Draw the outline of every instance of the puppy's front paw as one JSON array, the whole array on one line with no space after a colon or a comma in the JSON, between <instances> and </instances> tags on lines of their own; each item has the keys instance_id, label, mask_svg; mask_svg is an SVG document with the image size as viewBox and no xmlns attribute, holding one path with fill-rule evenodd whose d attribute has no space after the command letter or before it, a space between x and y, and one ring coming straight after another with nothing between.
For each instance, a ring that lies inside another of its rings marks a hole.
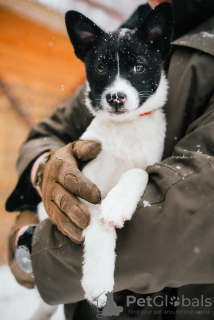
<instances>
[{"instance_id":1,"label":"puppy's front paw","mask_svg":"<svg viewBox=\"0 0 214 320\"><path fill-rule=\"evenodd\" d=\"M124 224L124 221L129 220L130 220L136 208L137 204L137 202L132 198L132 194L127 195L121 188L117 187L116 187L111 190L103 201L100 207L100 213L101 211L100 218L101 222L102 222L111 226L114 226L118 228L122 228Z\"/></svg>"},{"instance_id":2,"label":"puppy's front paw","mask_svg":"<svg viewBox=\"0 0 214 320\"><path fill-rule=\"evenodd\" d=\"M107 299L105 292L106 293L104 290L102 293L99 293L95 291L91 292L89 292L85 293L85 298L92 304L99 308L102 308L106 305Z\"/></svg>"},{"instance_id":3,"label":"puppy's front paw","mask_svg":"<svg viewBox=\"0 0 214 320\"><path fill-rule=\"evenodd\" d=\"M83 235L85 236L84 249L83 277L81 282L85 293L85 297L92 303L96 305L103 306L106 301L106 296L102 293L113 291L114 283L115 254L116 234L115 228L104 225L99 221L97 213L96 215L92 216L89 226L84 230Z\"/></svg>"},{"instance_id":4,"label":"puppy's front paw","mask_svg":"<svg viewBox=\"0 0 214 320\"><path fill-rule=\"evenodd\" d=\"M114 281L113 277L109 276L106 277L104 274L97 274L101 271L99 269L98 273L93 272L94 276L91 273L91 276L89 277L85 275L82 280L82 286L85 292L85 297L88 301L94 305L99 307L100 308L105 306L106 304L107 298L106 293L109 292L113 291Z\"/></svg>"}]
</instances>

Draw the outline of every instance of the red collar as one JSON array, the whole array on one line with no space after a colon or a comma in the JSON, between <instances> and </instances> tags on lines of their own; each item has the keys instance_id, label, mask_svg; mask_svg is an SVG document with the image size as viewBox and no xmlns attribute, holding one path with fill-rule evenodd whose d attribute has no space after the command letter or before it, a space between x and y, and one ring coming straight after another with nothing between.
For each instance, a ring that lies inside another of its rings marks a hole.
<instances>
[{"instance_id":1,"label":"red collar","mask_svg":"<svg viewBox=\"0 0 214 320\"><path fill-rule=\"evenodd\" d=\"M150 112L146 112L141 114L139 114L139 116L143 116L151 114L151 110Z\"/></svg>"}]
</instances>

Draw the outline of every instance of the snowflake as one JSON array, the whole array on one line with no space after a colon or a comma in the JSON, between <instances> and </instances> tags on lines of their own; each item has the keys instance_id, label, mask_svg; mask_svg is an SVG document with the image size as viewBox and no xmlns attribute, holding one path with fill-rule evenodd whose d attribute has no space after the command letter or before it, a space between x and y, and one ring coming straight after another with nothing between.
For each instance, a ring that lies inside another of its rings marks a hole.
<instances>
[{"instance_id":1,"label":"snowflake","mask_svg":"<svg viewBox=\"0 0 214 320\"><path fill-rule=\"evenodd\" d=\"M194 247L194 252L197 254L201 253L200 252L200 248L196 247Z\"/></svg>"},{"instance_id":2,"label":"snowflake","mask_svg":"<svg viewBox=\"0 0 214 320\"><path fill-rule=\"evenodd\" d=\"M206 38L214 38L214 34L211 34L207 32L202 32L203 37Z\"/></svg>"},{"instance_id":3,"label":"snowflake","mask_svg":"<svg viewBox=\"0 0 214 320\"><path fill-rule=\"evenodd\" d=\"M176 166L176 169L181 169L181 167L180 166Z\"/></svg>"},{"instance_id":4,"label":"snowflake","mask_svg":"<svg viewBox=\"0 0 214 320\"><path fill-rule=\"evenodd\" d=\"M145 200L143 202L143 206L146 207L150 207L151 206L149 202Z\"/></svg>"},{"instance_id":5,"label":"snowflake","mask_svg":"<svg viewBox=\"0 0 214 320\"><path fill-rule=\"evenodd\" d=\"M202 152L199 148L197 151L197 153L203 154L202 153Z\"/></svg>"}]
</instances>

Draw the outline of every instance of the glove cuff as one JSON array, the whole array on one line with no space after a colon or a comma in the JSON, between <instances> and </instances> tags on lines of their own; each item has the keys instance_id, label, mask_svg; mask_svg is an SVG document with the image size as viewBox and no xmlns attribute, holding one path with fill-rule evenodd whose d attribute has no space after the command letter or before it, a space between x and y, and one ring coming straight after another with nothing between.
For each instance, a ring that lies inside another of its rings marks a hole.
<instances>
[{"instance_id":1,"label":"glove cuff","mask_svg":"<svg viewBox=\"0 0 214 320\"><path fill-rule=\"evenodd\" d=\"M52 153L52 150L51 152L47 152L41 155L35 162L31 172L31 180L33 185L37 190L40 195L42 187L43 176L44 168L46 164L49 160Z\"/></svg>"}]
</instances>

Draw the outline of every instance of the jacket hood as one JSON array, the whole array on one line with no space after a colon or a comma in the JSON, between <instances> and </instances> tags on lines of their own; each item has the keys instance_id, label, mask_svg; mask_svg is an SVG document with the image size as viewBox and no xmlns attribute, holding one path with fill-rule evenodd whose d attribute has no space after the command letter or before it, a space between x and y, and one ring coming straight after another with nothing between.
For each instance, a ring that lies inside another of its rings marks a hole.
<instances>
[{"instance_id":1,"label":"jacket hood","mask_svg":"<svg viewBox=\"0 0 214 320\"><path fill-rule=\"evenodd\" d=\"M180 37L191 30L199 25L209 18L214 15L214 0L171 0L174 8L174 18L175 22L174 31L174 40ZM119 28L128 28L133 29L139 27L147 15L152 9L147 3L138 7L134 12Z\"/></svg>"},{"instance_id":2,"label":"jacket hood","mask_svg":"<svg viewBox=\"0 0 214 320\"><path fill-rule=\"evenodd\" d=\"M175 27L174 32L174 39L176 39L180 37L203 22L208 19L213 15L214 15L214 0L172 0L173 5L174 9Z\"/></svg>"}]
</instances>

